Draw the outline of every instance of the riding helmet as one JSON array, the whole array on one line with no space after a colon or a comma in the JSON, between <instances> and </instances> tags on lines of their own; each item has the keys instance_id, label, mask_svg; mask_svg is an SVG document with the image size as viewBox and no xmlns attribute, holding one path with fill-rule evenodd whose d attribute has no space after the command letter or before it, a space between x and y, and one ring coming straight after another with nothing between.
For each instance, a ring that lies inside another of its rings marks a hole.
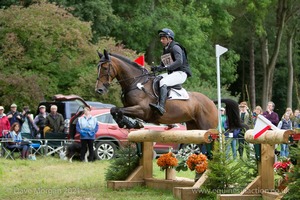
<instances>
[{"instance_id":1,"label":"riding helmet","mask_svg":"<svg viewBox=\"0 0 300 200\"><path fill-rule=\"evenodd\" d=\"M171 29L167 28L162 28L164 29L159 30L158 33L160 37L169 37L173 39L174 40L175 35L173 31Z\"/></svg>"}]
</instances>

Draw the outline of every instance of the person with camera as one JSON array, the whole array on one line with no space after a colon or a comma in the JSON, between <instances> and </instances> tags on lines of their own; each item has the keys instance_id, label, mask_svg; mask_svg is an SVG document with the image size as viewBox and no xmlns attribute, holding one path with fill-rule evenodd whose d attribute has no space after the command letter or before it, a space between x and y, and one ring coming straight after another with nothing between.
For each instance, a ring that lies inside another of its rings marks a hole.
<instances>
[{"instance_id":1,"label":"person with camera","mask_svg":"<svg viewBox=\"0 0 300 200\"><path fill-rule=\"evenodd\" d=\"M33 137L35 137L35 133L38 131L38 127L33 123L33 114L31 114L29 107L30 106L24 106L23 108L22 117L23 125L22 123L21 132L24 134L29 134Z\"/></svg>"},{"instance_id":2,"label":"person with camera","mask_svg":"<svg viewBox=\"0 0 300 200\"><path fill-rule=\"evenodd\" d=\"M23 124L22 115L21 113L17 111L17 106L14 102L11 106L11 109L6 115L10 123L10 126L16 122L17 122L21 125L20 126Z\"/></svg>"}]
</instances>

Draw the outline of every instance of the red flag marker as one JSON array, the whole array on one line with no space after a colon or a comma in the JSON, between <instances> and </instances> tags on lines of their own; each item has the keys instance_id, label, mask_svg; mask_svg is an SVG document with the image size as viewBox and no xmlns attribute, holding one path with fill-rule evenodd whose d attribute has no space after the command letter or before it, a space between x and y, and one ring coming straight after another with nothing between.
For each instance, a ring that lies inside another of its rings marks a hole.
<instances>
[{"instance_id":1,"label":"red flag marker","mask_svg":"<svg viewBox=\"0 0 300 200\"><path fill-rule=\"evenodd\" d=\"M134 60L134 62L135 62L143 67L144 67L144 55L141 56Z\"/></svg>"}]
</instances>

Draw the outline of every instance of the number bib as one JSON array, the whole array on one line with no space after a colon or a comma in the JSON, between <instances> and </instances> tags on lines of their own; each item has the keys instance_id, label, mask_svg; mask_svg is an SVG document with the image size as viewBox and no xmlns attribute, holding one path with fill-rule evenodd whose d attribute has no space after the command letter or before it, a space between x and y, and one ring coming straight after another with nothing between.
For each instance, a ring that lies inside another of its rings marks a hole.
<instances>
[{"instance_id":1,"label":"number bib","mask_svg":"<svg viewBox=\"0 0 300 200\"><path fill-rule=\"evenodd\" d=\"M163 63L165 66L169 66L170 65L174 62L172 58L171 53L167 53L169 54L165 54L161 56L161 59Z\"/></svg>"}]
</instances>

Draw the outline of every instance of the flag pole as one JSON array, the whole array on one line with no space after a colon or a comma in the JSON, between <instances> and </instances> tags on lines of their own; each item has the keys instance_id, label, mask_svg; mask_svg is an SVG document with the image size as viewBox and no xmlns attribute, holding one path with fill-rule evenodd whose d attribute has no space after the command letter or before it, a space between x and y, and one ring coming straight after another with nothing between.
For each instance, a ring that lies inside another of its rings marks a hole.
<instances>
[{"instance_id":1,"label":"flag pole","mask_svg":"<svg viewBox=\"0 0 300 200\"><path fill-rule=\"evenodd\" d=\"M220 143L220 149L222 152L222 132L221 115L221 91L220 74L220 56L226 52L228 51L228 49L221 46L217 44L215 47L216 51L216 55L217 71L217 86L218 104L218 127Z\"/></svg>"}]
</instances>

